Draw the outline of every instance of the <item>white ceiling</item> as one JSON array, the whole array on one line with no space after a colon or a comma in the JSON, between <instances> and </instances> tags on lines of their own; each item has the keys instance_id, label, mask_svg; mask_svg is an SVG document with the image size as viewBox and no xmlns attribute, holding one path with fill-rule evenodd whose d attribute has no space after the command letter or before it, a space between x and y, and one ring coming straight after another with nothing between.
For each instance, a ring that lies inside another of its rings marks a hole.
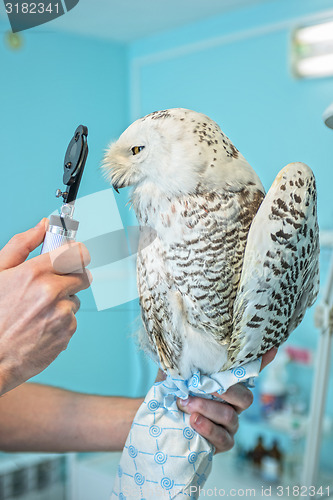
<instances>
[{"instance_id":1,"label":"white ceiling","mask_svg":"<svg viewBox=\"0 0 333 500\"><path fill-rule=\"evenodd\" d=\"M259 3L267 2L270 0L116 0L80 0L78 5L71 11L41 28L46 31L62 31L86 35L123 42L130 42L146 36L165 31L232 10ZM5 15L3 2L0 1L0 17Z\"/></svg>"}]
</instances>

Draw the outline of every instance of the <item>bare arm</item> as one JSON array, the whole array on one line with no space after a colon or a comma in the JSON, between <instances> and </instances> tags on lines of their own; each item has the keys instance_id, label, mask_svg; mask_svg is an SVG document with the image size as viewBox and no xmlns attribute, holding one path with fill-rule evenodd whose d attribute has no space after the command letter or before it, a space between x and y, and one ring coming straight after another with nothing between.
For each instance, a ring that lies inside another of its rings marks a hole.
<instances>
[{"instance_id":1,"label":"bare arm","mask_svg":"<svg viewBox=\"0 0 333 500\"><path fill-rule=\"evenodd\" d=\"M0 398L0 449L6 451L37 451L56 452L79 451L115 451L123 448L134 417L143 399L136 399L88 395L37 384L27 383L12 390ZM191 414L190 425L215 446L217 453L229 450L233 444L233 437L238 427L238 414L250 406L252 399L250 391L240 384L228 389L222 398L230 404L196 398L192 398L186 407L180 407L184 411ZM262 367L272 360L276 352L272 350L264 356ZM163 375L160 371L159 375L163 380Z\"/></svg>"},{"instance_id":2,"label":"bare arm","mask_svg":"<svg viewBox=\"0 0 333 500\"><path fill-rule=\"evenodd\" d=\"M12 390L0 398L0 449L6 451L31 451L54 452L81 451L114 451L122 449L135 414L143 399L97 396L77 393L43 385L27 383Z\"/></svg>"}]
</instances>

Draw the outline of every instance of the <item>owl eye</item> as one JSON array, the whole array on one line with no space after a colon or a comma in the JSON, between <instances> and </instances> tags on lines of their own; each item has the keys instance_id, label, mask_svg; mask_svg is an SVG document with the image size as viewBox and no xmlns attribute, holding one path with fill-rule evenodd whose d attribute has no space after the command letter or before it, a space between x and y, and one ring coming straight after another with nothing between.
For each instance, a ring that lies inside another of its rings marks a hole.
<instances>
[{"instance_id":1,"label":"owl eye","mask_svg":"<svg viewBox=\"0 0 333 500\"><path fill-rule=\"evenodd\" d=\"M133 155L137 155L138 154L143 150L145 146L134 146L131 150L133 154Z\"/></svg>"}]
</instances>

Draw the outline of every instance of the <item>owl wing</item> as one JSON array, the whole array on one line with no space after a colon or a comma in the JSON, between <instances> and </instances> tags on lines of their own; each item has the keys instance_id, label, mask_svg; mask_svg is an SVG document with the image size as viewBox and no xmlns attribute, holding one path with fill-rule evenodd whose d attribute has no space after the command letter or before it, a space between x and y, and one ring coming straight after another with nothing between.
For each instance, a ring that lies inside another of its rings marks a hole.
<instances>
[{"instance_id":1,"label":"owl wing","mask_svg":"<svg viewBox=\"0 0 333 500\"><path fill-rule=\"evenodd\" d=\"M291 163L280 171L252 223L248 236L239 288L234 305L234 327L228 351L228 364L223 368L229 368L257 358L274 346L279 346L299 324L304 316L306 309L314 303L319 290L319 233L317 220L316 191L315 179L311 169L302 163Z\"/></svg>"}]
</instances>

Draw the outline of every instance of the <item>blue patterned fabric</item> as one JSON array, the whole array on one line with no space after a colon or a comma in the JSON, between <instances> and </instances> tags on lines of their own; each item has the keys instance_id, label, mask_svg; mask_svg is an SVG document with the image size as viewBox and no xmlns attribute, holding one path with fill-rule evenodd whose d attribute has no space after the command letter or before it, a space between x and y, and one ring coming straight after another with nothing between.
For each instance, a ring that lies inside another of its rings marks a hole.
<instances>
[{"instance_id":1,"label":"blue patterned fabric","mask_svg":"<svg viewBox=\"0 0 333 500\"><path fill-rule=\"evenodd\" d=\"M179 410L176 403L177 398L185 399L190 395L213 398L211 394L215 392L222 394L230 387L239 382L245 382L258 375L260 368L261 360L257 360L241 367L209 376L203 375L198 371L188 380L173 377L169 374L166 380L153 385L139 409L136 415L126 442L115 479L111 498L122 500L148 500L181 498L194 499L198 497L199 486L202 488L211 470L214 447L205 439L190 427L189 420L190 416Z\"/></svg>"}]
</instances>

